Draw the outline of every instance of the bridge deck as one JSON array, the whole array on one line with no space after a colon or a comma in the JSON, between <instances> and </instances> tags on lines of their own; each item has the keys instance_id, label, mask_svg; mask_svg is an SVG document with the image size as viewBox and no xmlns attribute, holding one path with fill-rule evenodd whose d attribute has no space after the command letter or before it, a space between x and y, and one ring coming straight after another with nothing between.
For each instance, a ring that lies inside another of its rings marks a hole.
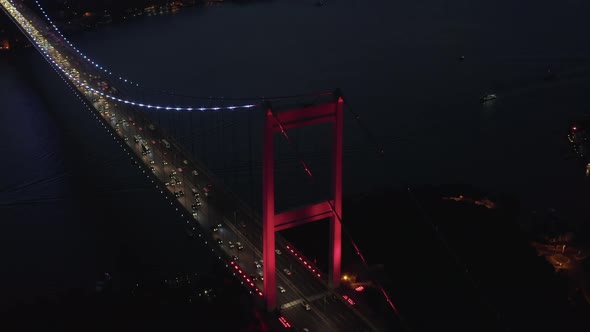
<instances>
[{"instance_id":1,"label":"bridge deck","mask_svg":"<svg viewBox=\"0 0 590 332\"><path fill-rule=\"evenodd\" d=\"M135 155L139 167L154 184L186 220L186 225L191 234L209 244L214 255L227 262L227 265L252 293L257 298L263 295L263 284L261 279L262 233L261 218L235 195L223 187L207 169L183 150L182 146L155 124L138 106L125 101L114 83L103 71L81 59L75 50L51 33L52 29L29 9L20 3L13 5L10 1L0 0L1 7L52 66L62 74L111 129L113 135L129 153ZM325 275L281 236L277 233L276 244L281 253L276 255L277 275L277 285L284 290L279 292L278 301L283 319L300 329L307 328L313 331L376 331L381 323L369 321L361 312L363 308L356 308L340 294L328 289ZM307 309L302 303L308 304Z\"/></svg>"}]
</instances>

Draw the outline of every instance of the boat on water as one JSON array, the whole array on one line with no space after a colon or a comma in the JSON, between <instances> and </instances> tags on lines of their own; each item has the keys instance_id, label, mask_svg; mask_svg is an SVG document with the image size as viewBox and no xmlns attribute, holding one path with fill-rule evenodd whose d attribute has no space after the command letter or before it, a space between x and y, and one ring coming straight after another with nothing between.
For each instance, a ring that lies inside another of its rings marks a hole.
<instances>
[{"instance_id":1,"label":"boat on water","mask_svg":"<svg viewBox=\"0 0 590 332\"><path fill-rule=\"evenodd\" d=\"M482 103L488 102L493 100L497 99L497 96L494 94L488 94L480 98Z\"/></svg>"}]
</instances>

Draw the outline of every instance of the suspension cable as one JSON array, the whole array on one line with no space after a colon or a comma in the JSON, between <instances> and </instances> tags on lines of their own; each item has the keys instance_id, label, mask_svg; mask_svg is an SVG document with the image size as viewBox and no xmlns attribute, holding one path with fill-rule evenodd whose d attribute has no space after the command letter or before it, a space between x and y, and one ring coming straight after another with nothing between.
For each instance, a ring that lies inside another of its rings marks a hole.
<instances>
[{"instance_id":1,"label":"suspension cable","mask_svg":"<svg viewBox=\"0 0 590 332\"><path fill-rule=\"evenodd\" d=\"M82 59L109 76L114 78L121 82L129 85L135 88L140 88L150 93L167 95L175 97L187 98L195 100L205 100L220 101L224 100L229 101L251 101L274 100L292 99L305 97L324 96L331 94L331 92L326 92L303 94L286 95L266 97L264 96L250 97L221 97L207 96L209 97L187 95L163 89L157 89L149 88L132 80L114 73L91 59L70 42L67 38L55 24L49 16L38 0L34 0L37 6L43 15L45 19L56 32L63 38L64 42L74 50Z\"/></svg>"},{"instance_id":2,"label":"suspension cable","mask_svg":"<svg viewBox=\"0 0 590 332\"><path fill-rule=\"evenodd\" d=\"M364 132L366 137L374 146L379 157L384 159L385 152L383 147L380 143L365 124L361 120L361 118L359 114L353 111L348 102L341 93L340 97L342 98L345 107L352 115L360 129Z\"/></svg>"}]
</instances>

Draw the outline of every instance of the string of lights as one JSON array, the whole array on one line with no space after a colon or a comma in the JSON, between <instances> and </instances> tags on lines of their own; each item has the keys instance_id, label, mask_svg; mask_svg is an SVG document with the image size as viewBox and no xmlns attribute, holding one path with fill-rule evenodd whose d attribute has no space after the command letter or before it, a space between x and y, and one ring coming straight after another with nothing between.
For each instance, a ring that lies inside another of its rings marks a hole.
<instances>
[{"instance_id":1,"label":"string of lights","mask_svg":"<svg viewBox=\"0 0 590 332\"><path fill-rule=\"evenodd\" d=\"M85 60L92 65L100 70L104 73L114 77L123 82L132 85L139 87L139 83L137 83L124 77L115 75L111 71L97 63L90 58L81 51L71 43L68 39L55 24L49 16L38 0L35 0L35 2L41 12L47 21L58 35L62 38L64 42L68 45L78 54Z\"/></svg>"},{"instance_id":2,"label":"string of lights","mask_svg":"<svg viewBox=\"0 0 590 332\"><path fill-rule=\"evenodd\" d=\"M176 111L211 111L245 109L254 108L260 104L252 104L228 106L206 107L201 106L193 107L185 107L166 106L137 102L132 100L118 97L93 88L75 77L59 64L48 52L49 49L44 46L31 34L30 36L44 56L48 60L72 81L94 93L117 102L143 108L150 109ZM108 75L113 77L122 82L130 85L144 88L139 84L122 76L118 76L99 64L83 53L70 42L56 26L40 4L39 1L35 0L37 5L53 29L63 38L64 42L76 52L80 57L99 70ZM463 271L476 287L478 286L468 273L468 269L462 263L446 242L434 224L409 188L408 192L416 203L417 207L424 215L424 219L430 223L440 240L456 261L459 266L464 266ZM352 109L344 99L345 108L352 113L357 123L365 133L368 138L375 146L376 150L380 157L383 157L385 153L383 148L371 132L361 121L360 116L352 111ZM277 117L273 114L282 134L296 154L299 162L308 176L314 182L314 178L313 174ZM328 200L327 202L331 210L334 215L342 225L344 231L347 235L355 249L356 253L368 268L368 263L342 222L342 218L336 211L332 203ZM296 96L236 98L183 96L188 98L218 100L268 100L297 97L303 96L301 95ZM379 285L380 290L388 303L399 317L399 312L383 288ZM170 92L165 93L177 96L181 95ZM13 0L8 1L14 6ZM317 94L320 95L325 95L329 93Z\"/></svg>"},{"instance_id":3,"label":"string of lights","mask_svg":"<svg viewBox=\"0 0 590 332\"><path fill-rule=\"evenodd\" d=\"M137 102L129 99L120 98L111 94L105 93L92 87L88 84L81 81L60 65L49 52L53 47L48 46L37 38L38 30L34 27L32 23L28 22L13 5L13 14L17 12L21 19L19 24L27 31L30 38L37 46L44 56L50 58L51 63L78 85L86 88L90 91L106 98L129 105L149 109L183 111L208 111L231 110L247 109L256 107L258 104L233 105L227 106L215 106L211 107L199 106L167 106ZM10 4L14 4L11 0Z\"/></svg>"},{"instance_id":4,"label":"string of lights","mask_svg":"<svg viewBox=\"0 0 590 332\"><path fill-rule=\"evenodd\" d=\"M47 59L71 80L93 92L105 97L122 103L145 108L163 109L167 110L186 111L198 110L199 111L229 109L229 110L241 108L249 108L257 106L256 104L218 107L178 107L154 105L140 103L129 100L116 97L93 88L76 78L60 65L48 52L48 48L40 43L33 34L29 34ZM56 27L44 10L40 5L38 1L35 1L48 21L64 40L69 45L85 60L97 68L110 75L114 75L112 73L89 58L71 44ZM277 117L275 116L275 120L280 127L282 133L289 145L300 156L298 150ZM345 232L351 241L357 254L362 260L364 265L368 268L368 264L365 258L347 230L343 227ZM399 317L399 312L382 286L377 284L387 302ZM304 159L299 156L299 160L309 178L313 181L314 176ZM336 212L332 203L327 201L334 216L342 223L342 217ZM130 84L134 84L139 87L139 84L119 76L118 79Z\"/></svg>"},{"instance_id":5,"label":"string of lights","mask_svg":"<svg viewBox=\"0 0 590 332\"><path fill-rule=\"evenodd\" d=\"M89 57L76 47L61 31L47 13L38 0L34 0L44 17L56 33L62 38L64 42L86 61L91 65L119 81L130 85L134 87L138 87L146 90L150 90L145 86L123 76L115 74L104 66L101 65ZM201 100L213 100L242 101L250 101L273 100L287 99L328 95L332 92L326 92L307 94L288 95L267 97L263 96L255 97L219 97L211 96L207 97L187 95L165 90L151 91L151 92L173 96Z\"/></svg>"}]
</instances>

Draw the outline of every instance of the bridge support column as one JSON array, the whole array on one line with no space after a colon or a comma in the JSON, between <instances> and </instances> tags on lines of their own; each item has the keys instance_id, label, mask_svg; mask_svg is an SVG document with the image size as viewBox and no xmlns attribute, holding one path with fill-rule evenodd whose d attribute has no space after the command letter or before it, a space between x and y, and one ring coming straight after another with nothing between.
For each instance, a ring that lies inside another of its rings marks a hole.
<instances>
[{"instance_id":1,"label":"bridge support column","mask_svg":"<svg viewBox=\"0 0 590 332\"><path fill-rule=\"evenodd\" d=\"M330 219L330 256L331 261L329 267L329 282L331 287L335 288L339 286L341 281L341 263L342 253L341 251L342 227L340 218L342 217L342 187L343 167L342 163L343 159L343 115L342 109L343 103L342 96L337 95L336 109L334 113L333 140L333 191L334 199L332 215Z\"/></svg>"},{"instance_id":2,"label":"bridge support column","mask_svg":"<svg viewBox=\"0 0 590 332\"><path fill-rule=\"evenodd\" d=\"M330 248L329 285L334 288L340 286L341 268L341 246L342 228L341 224L342 210L342 179L343 139L343 100L339 91L335 91L333 102L278 113L274 112L270 104L266 105L263 134L262 186L263 250L264 297L267 311L275 310L277 302L275 246L275 232L318 220L329 219L330 225ZM276 214L275 207L274 166L274 134L294 128L317 124L331 121L333 125L333 199L321 203L313 204L294 210Z\"/></svg>"},{"instance_id":3,"label":"bridge support column","mask_svg":"<svg viewBox=\"0 0 590 332\"><path fill-rule=\"evenodd\" d=\"M263 183L262 194L262 215L263 221L262 225L263 249L263 277L264 295L266 306L268 311L274 310L276 306L276 278L275 255L275 209L274 176L274 132L272 126L273 122L273 116L271 108L267 107L264 123L263 145L262 178Z\"/></svg>"}]
</instances>

